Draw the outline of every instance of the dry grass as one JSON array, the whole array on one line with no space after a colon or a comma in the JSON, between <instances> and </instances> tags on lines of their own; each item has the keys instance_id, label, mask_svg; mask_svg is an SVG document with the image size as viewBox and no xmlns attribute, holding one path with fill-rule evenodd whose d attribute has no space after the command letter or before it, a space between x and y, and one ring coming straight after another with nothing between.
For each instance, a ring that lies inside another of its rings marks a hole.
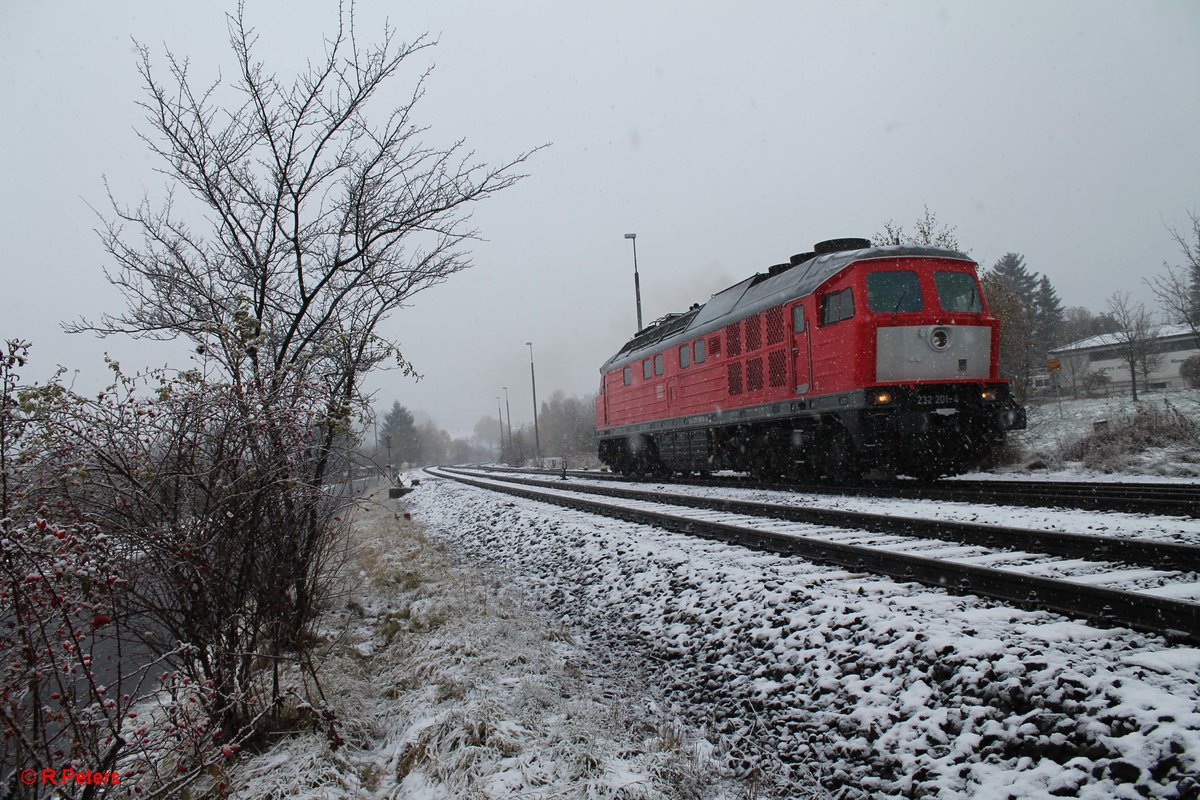
<instances>
[{"instance_id":1,"label":"dry grass","mask_svg":"<svg viewBox=\"0 0 1200 800\"><path fill-rule=\"evenodd\" d=\"M1200 464L1200 426L1190 417L1168 403L1138 404L1132 413L1108 421L1083 437L1064 443L1057 456L1064 461L1078 462L1086 468L1102 472L1118 472L1139 469L1145 472L1145 453L1157 450L1167 457L1155 459L1167 466L1160 470L1161 474L1188 474L1187 464Z\"/></svg>"},{"instance_id":2,"label":"dry grass","mask_svg":"<svg viewBox=\"0 0 1200 800\"><path fill-rule=\"evenodd\" d=\"M321 679L347 745L336 750L317 732L303 732L286 739L238 767L237 797L388 798L415 796L458 798L589 798L619 800L659 800L667 798L733 798L747 795L717 778L713 746L673 721L650 712L635 694L599 669L561 628L526 610L504 581L457 562L442 544L426 536L417 521L406 519L399 504L373 494L355 514L355 554L341 576L346 602L327 613Z\"/></svg>"}]
</instances>

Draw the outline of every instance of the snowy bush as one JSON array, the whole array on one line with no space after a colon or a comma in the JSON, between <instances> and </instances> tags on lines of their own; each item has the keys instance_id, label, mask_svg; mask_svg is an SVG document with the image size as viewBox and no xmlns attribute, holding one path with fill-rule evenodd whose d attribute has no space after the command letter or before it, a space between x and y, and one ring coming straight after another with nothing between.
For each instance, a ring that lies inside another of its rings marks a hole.
<instances>
[{"instance_id":1,"label":"snowy bush","mask_svg":"<svg viewBox=\"0 0 1200 800\"><path fill-rule=\"evenodd\" d=\"M1118 417L1096 427L1088 434L1061 447L1059 457L1065 460L1081 462L1084 467L1106 472L1118 471L1130 465L1132 460L1149 449L1179 447L1194 454L1200 447L1200 428L1195 421L1166 401L1162 404L1142 404L1137 406L1133 414Z\"/></svg>"},{"instance_id":2,"label":"snowy bush","mask_svg":"<svg viewBox=\"0 0 1200 800\"><path fill-rule=\"evenodd\" d=\"M66 401L57 387L21 388L17 371L26 364L28 343L9 341L0 352L0 663L0 719L4 726L0 763L14 771L47 767L111 771L125 744L139 735L139 723L133 708L145 687L145 670L114 664L114 644L126 633L125 580L110 537L65 501L55 486L78 484L81 464L70 453L54 452L37 432L49 413Z\"/></svg>"},{"instance_id":3,"label":"snowy bush","mask_svg":"<svg viewBox=\"0 0 1200 800\"><path fill-rule=\"evenodd\" d=\"M3 362L4 399L0 444L3 467L3 611L0 644L5 692L6 766L118 768L125 788L135 785L146 795L176 796L183 784L220 773L242 744L282 724L304 722L337 740L336 727L323 704L290 687L316 688L310 654L313 622L325 597L326 579L337 561L347 499L329 494L314 482L330 459L326 397L298 381L288 396L265 397L253 388L212 380L200 371L130 378L110 361L115 381L95 398L79 397L55 382L43 387L20 387L14 369L24 363L24 349L12 343ZM310 676L307 681L284 680L297 673Z\"/></svg>"},{"instance_id":4,"label":"snowy bush","mask_svg":"<svg viewBox=\"0 0 1200 800\"><path fill-rule=\"evenodd\" d=\"M1188 387L1194 389L1200 389L1200 355L1195 355L1188 358L1181 364L1180 373Z\"/></svg>"}]
</instances>

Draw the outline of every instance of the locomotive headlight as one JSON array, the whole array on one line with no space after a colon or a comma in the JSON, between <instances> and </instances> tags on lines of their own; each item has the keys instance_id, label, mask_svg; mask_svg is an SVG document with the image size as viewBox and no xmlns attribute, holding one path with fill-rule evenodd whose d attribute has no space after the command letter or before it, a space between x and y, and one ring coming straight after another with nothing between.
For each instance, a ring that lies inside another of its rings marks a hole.
<instances>
[{"instance_id":1,"label":"locomotive headlight","mask_svg":"<svg viewBox=\"0 0 1200 800\"><path fill-rule=\"evenodd\" d=\"M869 392L869 398L870 402L875 405L886 405L891 403L893 399L892 392L880 390L879 391Z\"/></svg>"},{"instance_id":2,"label":"locomotive headlight","mask_svg":"<svg viewBox=\"0 0 1200 800\"><path fill-rule=\"evenodd\" d=\"M933 349L940 351L944 350L949 346L951 337L948 329L943 327L934 328L930 333L929 344Z\"/></svg>"},{"instance_id":3,"label":"locomotive headlight","mask_svg":"<svg viewBox=\"0 0 1200 800\"><path fill-rule=\"evenodd\" d=\"M997 391L993 389L989 389L981 391L981 399L986 402L996 401L1000 396Z\"/></svg>"}]
</instances>

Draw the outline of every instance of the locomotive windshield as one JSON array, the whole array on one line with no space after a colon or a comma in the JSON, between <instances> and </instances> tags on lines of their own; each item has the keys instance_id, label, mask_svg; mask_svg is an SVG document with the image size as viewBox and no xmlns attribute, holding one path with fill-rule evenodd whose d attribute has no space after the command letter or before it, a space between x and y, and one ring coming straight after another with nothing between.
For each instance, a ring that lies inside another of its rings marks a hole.
<instances>
[{"instance_id":1,"label":"locomotive windshield","mask_svg":"<svg viewBox=\"0 0 1200 800\"><path fill-rule=\"evenodd\" d=\"M935 281L941 305L944 310L950 312L983 312L983 306L974 277L967 273L960 272L938 271L935 275Z\"/></svg>"},{"instance_id":2,"label":"locomotive windshield","mask_svg":"<svg viewBox=\"0 0 1200 800\"><path fill-rule=\"evenodd\" d=\"M923 300L917 275L914 271L871 272L867 277L868 305L873 312L893 313L923 311Z\"/></svg>"}]
</instances>

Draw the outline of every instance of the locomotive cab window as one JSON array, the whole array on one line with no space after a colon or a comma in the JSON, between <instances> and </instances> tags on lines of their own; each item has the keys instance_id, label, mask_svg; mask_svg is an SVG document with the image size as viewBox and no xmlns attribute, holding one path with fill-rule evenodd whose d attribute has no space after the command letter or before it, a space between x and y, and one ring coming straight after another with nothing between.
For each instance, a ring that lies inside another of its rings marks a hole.
<instances>
[{"instance_id":1,"label":"locomotive cab window","mask_svg":"<svg viewBox=\"0 0 1200 800\"><path fill-rule=\"evenodd\" d=\"M935 281L941 305L944 310L950 312L961 312L976 313L984 310L974 277L967 273L943 271L937 271L935 275Z\"/></svg>"},{"instance_id":2,"label":"locomotive cab window","mask_svg":"<svg viewBox=\"0 0 1200 800\"><path fill-rule=\"evenodd\" d=\"M698 339L693 344L693 359L696 364L704 363L706 359L706 344L704 339Z\"/></svg>"},{"instance_id":3,"label":"locomotive cab window","mask_svg":"<svg viewBox=\"0 0 1200 800\"><path fill-rule=\"evenodd\" d=\"M643 362L643 375L644 379L651 379L653 376L652 364L650 359L645 359Z\"/></svg>"},{"instance_id":4,"label":"locomotive cab window","mask_svg":"<svg viewBox=\"0 0 1200 800\"><path fill-rule=\"evenodd\" d=\"M661 353L654 356L654 375L662 375L664 371L664 358Z\"/></svg>"},{"instance_id":5,"label":"locomotive cab window","mask_svg":"<svg viewBox=\"0 0 1200 800\"><path fill-rule=\"evenodd\" d=\"M691 351L690 346L685 344L679 348L679 363L681 368L687 368L690 364Z\"/></svg>"},{"instance_id":6,"label":"locomotive cab window","mask_svg":"<svg viewBox=\"0 0 1200 800\"><path fill-rule=\"evenodd\" d=\"M897 313L921 311L924 307L919 283L916 271L899 271L876 272L868 274L867 283L868 305L871 311L881 313Z\"/></svg>"},{"instance_id":7,"label":"locomotive cab window","mask_svg":"<svg viewBox=\"0 0 1200 800\"><path fill-rule=\"evenodd\" d=\"M626 366L623 371L623 379L624 385L631 385L633 381L632 380L632 367Z\"/></svg>"},{"instance_id":8,"label":"locomotive cab window","mask_svg":"<svg viewBox=\"0 0 1200 800\"><path fill-rule=\"evenodd\" d=\"M853 317L855 312L852 288L848 287L845 289L825 295L821 300L821 325L829 325Z\"/></svg>"}]
</instances>

